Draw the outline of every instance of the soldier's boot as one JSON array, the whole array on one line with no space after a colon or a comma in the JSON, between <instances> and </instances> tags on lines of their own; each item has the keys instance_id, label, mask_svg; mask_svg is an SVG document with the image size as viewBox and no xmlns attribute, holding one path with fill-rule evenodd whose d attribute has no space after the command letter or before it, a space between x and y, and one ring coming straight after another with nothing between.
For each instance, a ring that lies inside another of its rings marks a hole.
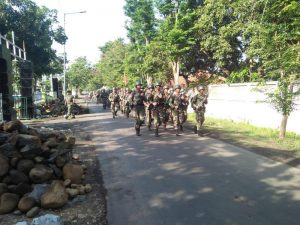
<instances>
[{"instance_id":1,"label":"soldier's boot","mask_svg":"<svg viewBox=\"0 0 300 225\"><path fill-rule=\"evenodd\" d=\"M175 128L176 136L179 136L179 129L177 128Z\"/></svg>"},{"instance_id":2,"label":"soldier's boot","mask_svg":"<svg viewBox=\"0 0 300 225\"><path fill-rule=\"evenodd\" d=\"M197 134L197 126L194 126L193 129L195 134Z\"/></svg>"},{"instance_id":3,"label":"soldier's boot","mask_svg":"<svg viewBox=\"0 0 300 225\"><path fill-rule=\"evenodd\" d=\"M164 130L167 130L167 125L168 124L164 123Z\"/></svg>"},{"instance_id":4,"label":"soldier's boot","mask_svg":"<svg viewBox=\"0 0 300 225\"><path fill-rule=\"evenodd\" d=\"M156 128L155 131L155 137L158 137L159 136L158 132L158 128Z\"/></svg>"},{"instance_id":5,"label":"soldier's boot","mask_svg":"<svg viewBox=\"0 0 300 225\"><path fill-rule=\"evenodd\" d=\"M67 119L68 119L68 115L65 115L64 118Z\"/></svg>"},{"instance_id":6,"label":"soldier's boot","mask_svg":"<svg viewBox=\"0 0 300 225\"><path fill-rule=\"evenodd\" d=\"M139 136L140 136L140 127L136 126L135 125L136 135Z\"/></svg>"},{"instance_id":7,"label":"soldier's boot","mask_svg":"<svg viewBox=\"0 0 300 225\"><path fill-rule=\"evenodd\" d=\"M183 125L180 125L180 131L183 131Z\"/></svg>"},{"instance_id":8,"label":"soldier's boot","mask_svg":"<svg viewBox=\"0 0 300 225\"><path fill-rule=\"evenodd\" d=\"M151 131L151 125L147 125L148 129L148 131Z\"/></svg>"},{"instance_id":9,"label":"soldier's boot","mask_svg":"<svg viewBox=\"0 0 300 225\"><path fill-rule=\"evenodd\" d=\"M203 137L203 132L202 134L201 130L197 130L197 133L199 137Z\"/></svg>"}]
</instances>

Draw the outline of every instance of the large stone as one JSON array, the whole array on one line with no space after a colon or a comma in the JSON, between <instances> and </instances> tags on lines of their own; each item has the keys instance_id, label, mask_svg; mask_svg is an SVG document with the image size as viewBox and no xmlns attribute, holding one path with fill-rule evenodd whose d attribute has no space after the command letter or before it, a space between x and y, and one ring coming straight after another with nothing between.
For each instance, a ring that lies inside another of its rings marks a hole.
<instances>
[{"instance_id":1,"label":"large stone","mask_svg":"<svg viewBox=\"0 0 300 225\"><path fill-rule=\"evenodd\" d=\"M55 165L53 164L49 164L49 167L53 170L54 174L56 177L57 178L59 179L62 178L62 170Z\"/></svg>"},{"instance_id":2,"label":"large stone","mask_svg":"<svg viewBox=\"0 0 300 225\"><path fill-rule=\"evenodd\" d=\"M22 172L14 169L13 169L9 171L9 174L11 178L11 182L12 184L16 184L16 185L20 183L28 183L29 181L28 176Z\"/></svg>"},{"instance_id":3,"label":"large stone","mask_svg":"<svg viewBox=\"0 0 300 225\"><path fill-rule=\"evenodd\" d=\"M31 225L63 225L64 223L61 217L54 215L50 214L46 214L46 215L41 216L37 218L34 218Z\"/></svg>"},{"instance_id":4,"label":"large stone","mask_svg":"<svg viewBox=\"0 0 300 225\"><path fill-rule=\"evenodd\" d=\"M64 179L69 179L71 180L73 184L80 184L82 180L81 179L81 178L83 174L83 170L81 166L80 165L68 163L63 168L63 175Z\"/></svg>"},{"instance_id":5,"label":"large stone","mask_svg":"<svg viewBox=\"0 0 300 225\"><path fill-rule=\"evenodd\" d=\"M9 213L14 211L18 204L19 198L19 196L15 194L9 193L5 193L1 195L0 200L0 214L4 214Z\"/></svg>"},{"instance_id":6,"label":"large stone","mask_svg":"<svg viewBox=\"0 0 300 225\"><path fill-rule=\"evenodd\" d=\"M37 149L41 147L41 141L39 137L30 135L23 134L19 134L18 137L17 142L17 146L20 148L22 148L26 146L29 146L30 149Z\"/></svg>"},{"instance_id":7,"label":"large stone","mask_svg":"<svg viewBox=\"0 0 300 225\"><path fill-rule=\"evenodd\" d=\"M50 168L46 166L41 164L36 164L35 167L30 170L29 175L30 179L35 183L42 183L48 180L52 177L53 173L53 170Z\"/></svg>"},{"instance_id":8,"label":"large stone","mask_svg":"<svg viewBox=\"0 0 300 225\"><path fill-rule=\"evenodd\" d=\"M1 154L0 155L0 177L5 175L5 173L6 175L9 169L9 161L7 157Z\"/></svg>"},{"instance_id":9,"label":"large stone","mask_svg":"<svg viewBox=\"0 0 300 225\"><path fill-rule=\"evenodd\" d=\"M67 193L65 188L63 182L58 180L54 180L46 193L42 195L41 200L41 205L43 208L50 209L54 209L59 208L63 206L67 203L68 199L68 193Z\"/></svg>"},{"instance_id":10,"label":"large stone","mask_svg":"<svg viewBox=\"0 0 300 225\"><path fill-rule=\"evenodd\" d=\"M9 132L16 131L14 130L19 130L21 129L23 125L21 121L19 120L13 120L15 121L10 121L5 123L3 129L5 130L3 131Z\"/></svg>"},{"instance_id":11,"label":"large stone","mask_svg":"<svg viewBox=\"0 0 300 225\"><path fill-rule=\"evenodd\" d=\"M6 193L8 189L7 184L3 183L0 183L0 196L5 193Z\"/></svg>"},{"instance_id":12,"label":"large stone","mask_svg":"<svg viewBox=\"0 0 300 225\"><path fill-rule=\"evenodd\" d=\"M76 138L72 136L68 136L70 137L67 137L66 141L67 145L67 148L71 148L75 145L76 139Z\"/></svg>"},{"instance_id":13,"label":"large stone","mask_svg":"<svg viewBox=\"0 0 300 225\"><path fill-rule=\"evenodd\" d=\"M5 143L1 145L0 148L0 152L7 157L12 157L18 154L18 152L15 146L16 145L14 145L10 143Z\"/></svg>"},{"instance_id":14,"label":"large stone","mask_svg":"<svg viewBox=\"0 0 300 225\"><path fill-rule=\"evenodd\" d=\"M40 204L41 198L41 196L45 193L46 193L49 188L50 185L48 184L37 184L35 185L34 186L33 191L27 196L29 196L35 199L36 202Z\"/></svg>"},{"instance_id":15,"label":"large stone","mask_svg":"<svg viewBox=\"0 0 300 225\"><path fill-rule=\"evenodd\" d=\"M35 165L33 160L26 159L22 159L18 162L17 166L17 170L18 170L25 173L25 174L29 173L29 172L34 166Z\"/></svg>"},{"instance_id":16,"label":"large stone","mask_svg":"<svg viewBox=\"0 0 300 225\"><path fill-rule=\"evenodd\" d=\"M32 191L32 186L29 184L25 183L21 183L17 185L14 193L19 194L17 195L22 196Z\"/></svg>"},{"instance_id":17,"label":"large stone","mask_svg":"<svg viewBox=\"0 0 300 225\"><path fill-rule=\"evenodd\" d=\"M55 161L55 162L58 168L59 166L60 168L64 166L67 162L67 158L64 156L58 156Z\"/></svg>"},{"instance_id":18,"label":"large stone","mask_svg":"<svg viewBox=\"0 0 300 225\"><path fill-rule=\"evenodd\" d=\"M85 187L85 192L88 193L92 191L92 187L91 184L86 184Z\"/></svg>"},{"instance_id":19,"label":"large stone","mask_svg":"<svg viewBox=\"0 0 300 225\"><path fill-rule=\"evenodd\" d=\"M8 140L10 136L10 134L8 133L0 132L0 145L1 145L8 141Z\"/></svg>"},{"instance_id":20,"label":"large stone","mask_svg":"<svg viewBox=\"0 0 300 225\"><path fill-rule=\"evenodd\" d=\"M20 152L21 155L27 157L34 158L36 154L37 155L40 154L41 150L41 148L39 148L33 145L27 145L23 147L22 147L19 152Z\"/></svg>"},{"instance_id":21,"label":"large stone","mask_svg":"<svg viewBox=\"0 0 300 225\"><path fill-rule=\"evenodd\" d=\"M21 198L18 204L18 208L21 212L25 213L27 212L34 207L36 203L34 198L27 196L25 196Z\"/></svg>"},{"instance_id":22,"label":"large stone","mask_svg":"<svg viewBox=\"0 0 300 225\"><path fill-rule=\"evenodd\" d=\"M46 141L51 138L56 138L57 134L52 130L48 129L42 129L44 128L38 130L38 132L40 137L42 141Z\"/></svg>"},{"instance_id":23,"label":"large stone","mask_svg":"<svg viewBox=\"0 0 300 225\"><path fill-rule=\"evenodd\" d=\"M18 222L14 225L30 225L26 222L28 221L24 221L20 222Z\"/></svg>"},{"instance_id":24,"label":"large stone","mask_svg":"<svg viewBox=\"0 0 300 225\"><path fill-rule=\"evenodd\" d=\"M34 207L27 212L26 215L28 218L32 218L38 215L40 211L40 208L36 206L37 207Z\"/></svg>"},{"instance_id":25,"label":"large stone","mask_svg":"<svg viewBox=\"0 0 300 225\"><path fill-rule=\"evenodd\" d=\"M11 157L10 164L12 167L16 167L18 162L20 159L21 158L17 156L12 158Z\"/></svg>"},{"instance_id":26,"label":"large stone","mask_svg":"<svg viewBox=\"0 0 300 225\"><path fill-rule=\"evenodd\" d=\"M44 141L43 146L48 146L49 148L53 148L57 146L58 144L56 140L56 138L52 137L53 138L49 138L45 143Z\"/></svg>"}]
</instances>

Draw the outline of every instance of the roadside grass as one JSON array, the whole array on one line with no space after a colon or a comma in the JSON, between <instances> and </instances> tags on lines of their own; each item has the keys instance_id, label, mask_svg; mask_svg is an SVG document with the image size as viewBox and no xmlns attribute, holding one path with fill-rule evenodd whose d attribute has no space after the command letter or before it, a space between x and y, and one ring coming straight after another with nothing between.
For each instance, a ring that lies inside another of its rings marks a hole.
<instances>
[{"instance_id":1,"label":"roadside grass","mask_svg":"<svg viewBox=\"0 0 300 225\"><path fill-rule=\"evenodd\" d=\"M257 127L247 123L239 122L235 122L231 120L210 118L209 117L205 119L203 127L204 131L216 136L220 137L220 139L231 140L238 143L245 144L249 145L251 147L268 148L285 151L287 153L294 156L300 156L300 135L291 132L287 132L285 139L279 139L278 137L279 131L275 129ZM190 123L195 124L195 114L191 112L188 116L188 120Z\"/></svg>"}]
</instances>

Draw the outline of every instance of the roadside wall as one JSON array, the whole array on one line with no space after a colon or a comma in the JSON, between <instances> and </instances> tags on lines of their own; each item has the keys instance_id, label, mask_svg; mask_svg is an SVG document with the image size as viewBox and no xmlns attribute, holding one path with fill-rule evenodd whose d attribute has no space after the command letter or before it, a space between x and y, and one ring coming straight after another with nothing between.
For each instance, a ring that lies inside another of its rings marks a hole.
<instances>
[{"instance_id":1,"label":"roadside wall","mask_svg":"<svg viewBox=\"0 0 300 225\"><path fill-rule=\"evenodd\" d=\"M246 122L260 127L279 128L281 120L281 116L270 104L265 102L266 98L265 93L275 88L276 88L277 82L269 82L263 87L257 89L257 83L245 83L225 85L209 85L209 95L206 115L210 117L226 119L231 119L238 122ZM287 130L297 133L300 133L300 99L298 95L296 102L296 109L293 111L288 120Z\"/></svg>"}]
</instances>

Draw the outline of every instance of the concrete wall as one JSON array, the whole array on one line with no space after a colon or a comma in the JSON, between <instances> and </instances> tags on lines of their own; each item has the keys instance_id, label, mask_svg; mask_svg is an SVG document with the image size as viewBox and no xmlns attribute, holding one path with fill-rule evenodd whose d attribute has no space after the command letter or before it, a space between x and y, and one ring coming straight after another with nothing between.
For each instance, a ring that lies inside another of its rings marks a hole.
<instances>
[{"instance_id":1,"label":"concrete wall","mask_svg":"<svg viewBox=\"0 0 300 225\"><path fill-rule=\"evenodd\" d=\"M265 92L276 88L277 82L269 82L262 88L257 89L257 83L247 83L224 85L213 85L209 86L209 95L206 116L217 118L231 119L234 121L243 122L247 122L256 126L263 127L277 128L280 126L281 116L270 104L265 102L266 98ZM300 133L300 98L298 97L296 101L296 108L290 116L288 121L287 130Z\"/></svg>"}]
</instances>

